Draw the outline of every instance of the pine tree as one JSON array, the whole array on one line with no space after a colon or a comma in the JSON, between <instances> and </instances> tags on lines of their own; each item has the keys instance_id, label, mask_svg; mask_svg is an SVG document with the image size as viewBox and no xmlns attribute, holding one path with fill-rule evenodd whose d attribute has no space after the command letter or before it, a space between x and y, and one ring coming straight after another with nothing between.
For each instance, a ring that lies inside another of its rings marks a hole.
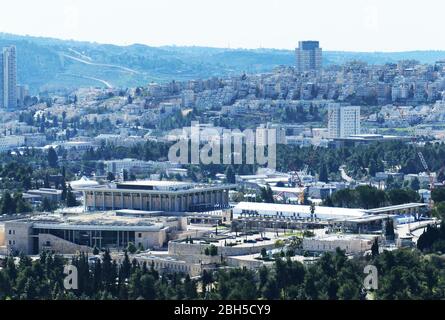
<instances>
[{"instance_id":1,"label":"pine tree","mask_svg":"<svg viewBox=\"0 0 445 320\"><path fill-rule=\"evenodd\" d=\"M50 147L48 151L47 157L48 163L50 167L55 168L58 166L58 157L56 151L55 152L54 148Z\"/></svg>"},{"instance_id":2,"label":"pine tree","mask_svg":"<svg viewBox=\"0 0 445 320\"><path fill-rule=\"evenodd\" d=\"M393 221L389 219L388 219L386 223L385 230L385 237L389 240L394 240L395 238L395 234Z\"/></svg>"},{"instance_id":3,"label":"pine tree","mask_svg":"<svg viewBox=\"0 0 445 320\"><path fill-rule=\"evenodd\" d=\"M374 258L379 255L379 248L378 241L376 238L371 248L371 253L373 258Z\"/></svg>"},{"instance_id":4,"label":"pine tree","mask_svg":"<svg viewBox=\"0 0 445 320\"><path fill-rule=\"evenodd\" d=\"M113 285L115 280L115 276L113 276L113 268L111 256L109 250L105 250L105 251L103 255L102 262L102 274L104 287L106 290L110 290Z\"/></svg>"},{"instance_id":5,"label":"pine tree","mask_svg":"<svg viewBox=\"0 0 445 320\"><path fill-rule=\"evenodd\" d=\"M156 296L155 284L155 280L152 275L147 274L146 275L142 275L140 280L141 284L142 293L142 297L147 300L155 300Z\"/></svg>"},{"instance_id":6,"label":"pine tree","mask_svg":"<svg viewBox=\"0 0 445 320\"><path fill-rule=\"evenodd\" d=\"M110 182L115 180L115 176L112 172L108 172L107 175L107 180L110 181Z\"/></svg>"},{"instance_id":7,"label":"pine tree","mask_svg":"<svg viewBox=\"0 0 445 320\"><path fill-rule=\"evenodd\" d=\"M25 286L21 295L21 299L26 300L32 300L37 299L36 282L33 278L28 278L26 282Z\"/></svg>"},{"instance_id":8,"label":"pine tree","mask_svg":"<svg viewBox=\"0 0 445 320\"><path fill-rule=\"evenodd\" d=\"M265 203L274 203L273 192L270 187L268 184L266 188L261 188L261 196L262 198Z\"/></svg>"},{"instance_id":9,"label":"pine tree","mask_svg":"<svg viewBox=\"0 0 445 320\"><path fill-rule=\"evenodd\" d=\"M93 278L93 290L94 292L98 292L103 289L102 282L103 278L102 271L102 264L100 260L99 259L94 264L92 280Z\"/></svg>"},{"instance_id":10,"label":"pine tree","mask_svg":"<svg viewBox=\"0 0 445 320\"><path fill-rule=\"evenodd\" d=\"M41 210L44 212L51 212L53 210L53 206L50 200L46 197L44 197L43 201L42 199Z\"/></svg>"},{"instance_id":11,"label":"pine tree","mask_svg":"<svg viewBox=\"0 0 445 320\"><path fill-rule=\"evenodd\" d=\"M45 175L44 184L44 188L50 188L49 176L47 172Z\"/></svg>"},{"instance_id":12,"label":"pine tree","mask_svg":"<svg viewBox=\"0 0 445 320\"><path fill-rule=\"evenodd\" d=\"M3 214L12 214L16 213L16 208L15 203L11 195L7 190L3 195L2 199L1 212Z\"/></svg>"},{"instance_id":13,"label":"pine tree","mask_svg":"<svg viewBox=\"0 0 445 320\"><path fill-rule=\"evenodd\" d=\"M184 294L186 299L191 300L197 299L198 296L195 282L191 280L190 276L187 274L184 281Z\"/></svg>"},{"instance_id":14,"label":"pine tree","mask_svg":"<svg viewBox=\"0 0 445 320\"><path fill-rule=\"evenodd\" d=\"M232 166L230 165L229 165L226 170L225 175L226 175L226 179L227 183L234 184L236 183L236 179L235 172Z\"/></svg>"},{"instance_id":15,"label":"pine tree","mask_svg":"<svg viewBox=\"0 0 445 320\"><path fill-rule=\"evenodd\" d=\"M329 182L328 175L328 170L326 164L322 164L324 165L321 165L319 175L319 181L327 183Z\"/></svg>"},{"instance_id":16,"label":"pine tree","mask_svg":"<svg viewBox=\"0 0 445 320\"><path fill-rule=\"evenodd\" d=\"M371 177L375 177L375 176L377 172L377 165L375 160L373 159L370 160L369 169L369 174Z\"/></svg>"},{"instance_id":17,"label":"pine tree","mask_svg":"<svg viewBox=\"0 0 445 320\"><path fill-rule=\"evenodd\" d=\"M135 245L133 244L135 243L129 242L127 246L127 251L131 254L133 254L137 252L137 249Z\"/></svg>"},{"instance_id":18,"label":"pine tree","mask_svg":"<svg viewBox=\"0 0 445 320\"><path fill-rule=\"evenodd\" d=\"M415 191L418 191L420 188L420 182L418 178L416 176L415 178L411 180L410 184L410 188Z\"/></svg>"},{"instance_id":19,"label":"pine tree","mask_svg":"<svg viewBox=\"0 0 445 320\"><path fill-rule=\"evenodd\" d=\"M141 273L138 269L136 272L131 275L129 283L129 297L132 299L137 299L142 296Z\"/></svg>"},{"instance_id":20,"label":"pine tree","mask_svg":"<svg viewBox=\"0 0 445 320\"><path fill-rule=\"evenodd\" d=\"M122 272L122 275L123 277L128 279L130 277L130 273L132 265L131 265L127 251L125 251L124 255L124 259L122 263L120 268Z\"/></svg>"},{"instance_id":21,"label":"pine tree","mask_svg":"<svg viewBox=\"0 0 445 320\"><path fill-rule=\"evenodd\" d=\"M64 181L66 177L66 170L65 166L63 166L61 172L61 174L63 178Z\"/></svg>"},{"instance_id":22,"label":"pine tree","mask_svg":"<svg viewBox=\"0 0 445 320\"><path fill-rule=\"evenodd\" d=\"M66 200L66 206L69 207L74 207L78 205L78 203L74 194L72 191L71 185L70 187L69 185L67 189Z\"/></svg>"},{"instance_id":23,"label":"pine tree","mask_svg":"<svg viewBox=\"0 0 445 320\"><path fill-rule=\"evenodd\" d=\"M18 193L14 195L14 197L13 201L15 202L16 210L17 213L25 213L32 212L32 208L28 202L27 202L23 199L23 195L19 193Z\"/></svg>"},{"instance_id":24,"label":"pine tree","mask_svg":"<svg viewBox=\"0 0 445 320\"><path fill-rule=\"evenodd\" d=\"M204 269L202 273L202 276L201 278L203 291L204 294L207 290L208 285L212 283L213 281L212 274L208 272L208 271Z\"/></svg>"},{"instance_id":25,"label":"pine tree","mask_svg":"<svg viewBox=\"0 0 445 320\"><path fill-rule=\"evenodd\" d=\"M64 178L62 182L62 187L61 200L65 201L67 198L67 193L68 189L65 181Z\"/></svg>"}]
</instances>

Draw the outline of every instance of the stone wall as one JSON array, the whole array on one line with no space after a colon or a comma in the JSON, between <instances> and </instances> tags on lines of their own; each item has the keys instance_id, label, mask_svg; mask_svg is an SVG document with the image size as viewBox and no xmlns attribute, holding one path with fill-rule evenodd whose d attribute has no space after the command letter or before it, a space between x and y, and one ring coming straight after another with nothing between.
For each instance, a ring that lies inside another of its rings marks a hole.
<instances>
[{"instance_id":1,"label":"stone wall","mask_svg":"<svg viewBox=\"0 0 445 320\"><path fill-rule=\"evenodd\" d=\"M60 238L50 234L39 234L39 252L46 250L53 251L57 253L66 254L75 254L79 252L91 253L93 249L89 247L75 244L69 241L64 240Z\"/></svg>"},{"instance_id":2,"label":"stone wall","mask_svg":"<svg viewBox=\"0 0 445 320\"><path fill-rule=\"evenodd\" d=\"M253 246L232 246L234 247L226 246L217 246L218 250L218 256L222 255L225 256L236 256L252 254L256 253L260 253L263 248L270 250L276 246L273 244L269 244L257 245L257 244ZM168 251L170 255L176 255L180 256L189 255L199 255L204 253L205 248L209 247L212 244L194 244L186 243L171 241L168 246Z\"/></svg>"},{"instance_id":3,"label":"stone wall","mask_svg":"<svg viewBox=\"0 0 445 320\"><path fill-rule=\"evenodd\" d=\"M302 244L303 250L307 251L324 252L335 252L337 248L339 248L347 253L352 253L352 254L364 252L371 249L371 247L374 242L374 240L350 238L331 240L326 240L322 238L304 238Z\"/></svg>"},{"instance_id":4,"label":"stone wall","mask_svg":"<svg viewBox=\"0 0 445 320\"><path fill-rule=\"evenodd\" d=\"M162 248L167 239L167 235L166 228L165 228L155 232L135 232L135 243L138 248L139 244L141 244L145 249L152 248ZM141 235L141 237L138 236Z\"/></svg>"},{"instance_id":5,"label":"stone wall","mask_svg":"<svg viewBox=\"0 0 445 320\"><path fill-rule=\"evenodd\" d=\"M32 249L33 249L32 245L31 230L31 224L24 222L9 221L5 223L5 244L7 247L8 251L16 251L21 252L25 254L32 254Z\"/></svg>"},{"instance_id":6,"label":"stone wall","mask_svg":"<svg viewBox=\"0 0 445 320\"><path fill-rule=\"evenodd\" d=\"M227 265L232 267L241 268L245 267L248 269L258 269L265 264L264 263L264 262L260 260L256 260L240 259L231 257L227 257L226 259Z\"/></svg>"}]
</instances>

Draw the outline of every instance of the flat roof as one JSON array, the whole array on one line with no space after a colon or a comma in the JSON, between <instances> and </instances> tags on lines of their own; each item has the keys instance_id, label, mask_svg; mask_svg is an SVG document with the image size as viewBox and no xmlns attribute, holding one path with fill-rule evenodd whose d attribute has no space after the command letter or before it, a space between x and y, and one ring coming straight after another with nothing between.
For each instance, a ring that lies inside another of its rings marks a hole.
<instances>
[{"instance_id":1,"label":"flat roof","mask_svg":"<svg viewBox=\"0 0 445 320\"><path fill-rule=\"evenodd\" d=\"M94 213L82 214L74 216L64 216L60 214L49 214L34 216L30 218L21 220L16 222L21 222L32 223L33 228L46 229L55 229L70 230L74 229L81 230L117 230L140 231L158 231L165 227L163 221L147 218L142 218L131 216L121 216L117 215L113 212L96 212Z\"/></svg>"},{"instance_id":2,"label":"flat roof","mask_svg":"<svg viewBox=\"0 0 445 320\"><path fill-rule=\"evenodd\" d=\"M262 237L259 233L248 235L241 235L240 232L231 232L222 234L216 238L203 237L199 238L193 238L193 244L198 245L212 244L218 247L224 247L228 244L232 244L235 248L255 247L275 244L276 240L284 240L289 238L291 236L277 236L275 232L267 231L262 234L268 238L261 241L255 240ZM175 242L185 244L187 240L185 239L178 240L172 240ZM250 240L254 240L254 242L244 242L245 239Z\"/></svg>"},{"instance_id":3,"label":"flat roof","mask_svg":"<svg viewBox=\"0 0 445 320\"><path fill-rule=\"evenodd\" d=\"M168 255L162 256L158 256L151 254L151 252L146 253L144 252L142 253L136 254L131 257L133 258L145 260L149 260L164 261L169 262L188 263L184 260L178 259L177 257L167 256ZM120 256L123 257L123 255Z\"/></svg>"},{"instance_id":4,"label":"flat roof","mask_svg":"<svg viewBox=\"0 0 445 320\"><path fill-rule=\"evenodd\" d=\"M124 209L120 209L115 211L116 213L127 214L147 214L159 214L164 212L162 211L146 211L142 210Z\"/></svg>"},{"instance_id":5,"label":"flat roof","mask_svg":"<svg viewBox=\"0 0 445 320\"><path fill-rule=\"evenodd\" d=\"M371 209L366 210L366 212L371 214L378 213L395 210L399 210L415 208L426 207L428 206L428 204L422 203L406 203L408 204L404 204L391 206L379 208Z\"/></svg>"},{"instance_id":6,"label":"flat roof","mask_svg":"<svg viewBox=\"0 0 445 320\"><path fill-rule=\"evenodd\" d=\"M265 211L283 212L290 213L294 213L311 214L311 207L303 205L281 204L262 203L256 202L241 202L235 206L235 209L256 211L260 212ZM364 209L337 208L329 207L315 206L315 214L330 215L334 217L338 216L339 217L349 216L350 217L363 217L366 213Z\"/></svg>"},{"instance_id":7,"label":"flat roof","mask_svg":"<svg viewBox=\"0 0 445 320\"><path fill-rule=\"evenodd\" d=\"M354 136L342 137L338 137L333 139L333 140L340 141L369 141L388 140L408 140L412 138L413 137L405 136L384 135L352 135Z\"/></svg>"},{"instance_id":8,"label":"flat roof","mask_svg":"<svg viewBox=\"0 0 445 320\"><path fill-rule=\"evenodd\" d=\"M359 240L366 241L373 240L376 236L371 235L347 234L332 234L328 235L309 238L305 238L304 240L311 240L326 241L353 240Z\"/></svg>"},{"instance_id":9,"label":"flat roof","mask_svg":"<svg viewBox=\"0 0 445 320\"><path fill-rule=\"evenodd\" d=\"M82 187L78 189L79 191L90 192L118 192L131 193L154 194L186 194L196 192L206 191L227 190L234 189L238 186L235 184L197 184L195 183L185 184L183 189L180 184L172 185L164 184L164 190L162 185L159 184L156 186L162 189L146 189L154 185L139 183L141 184L118 184L121 188L109 186L89 187ZM174 187L178 187L177 189Z\"/></svg>"},{"instance_id":10,"label":"flat roof","mask_svg":"<svg viewBox=\"0 0 445 320\"><path fill-rule=\"evenodd\" d=\"M264 179L268 178L268 175L240 175L239 178L244 180L253 179Z\"/></svg>"},{"instance_id":11,"label":"flat roof","mask_svg":"<svg viewBox=\"0 0 445 320\"><path fill-rule=\"evenodd\" d=\"M175 181L168 181L162 180L164 181L148 180L137 180L139 181L119 182L118 185L127 186L125 185L132 186L148 186L159 187L178 186L185 186L192 185L192 183L188 183Z\"/></svg>"},{"instance_id":12,"label":"flat roof","mask_svg":"<svg viewBox=\"0 0 445 320\"><path fill-rule=\"evenodd\" d=\"M299 187L290 188L292 187L286 188L288 187L277 187L273 186L272 185L271 190L276 192L293 193L300 193L305 191L305 188L303 187L299 188Z\"/></svg>"},{"instance_id":13,"label":"flat roof","mask_svg":"<svg viewBox=\"0 0 445 320\"><path fill-rule=\"evenodd\" d=\"M55 195L62 194L62 190L50 189L39 189L37 190L29 190L25 193L29 194L33 194L40 195L38 194Z\"/></svg>"}]
</instances>

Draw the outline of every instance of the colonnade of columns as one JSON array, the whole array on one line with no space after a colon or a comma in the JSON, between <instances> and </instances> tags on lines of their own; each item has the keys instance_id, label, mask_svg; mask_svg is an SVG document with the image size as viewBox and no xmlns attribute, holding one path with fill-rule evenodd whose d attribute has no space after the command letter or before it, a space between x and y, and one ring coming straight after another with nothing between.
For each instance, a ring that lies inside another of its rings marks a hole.
<instances>
[{"instance_id":1,"label":"colonnade of columns","mask_svg":"<svg viewBox=\"0 0 445 320\"><path fill-rule=\"evenodd\" d=\"M151 211L158 211L177 212L188 211L198 206L217 206L224 207L228 205L228 190L202 190L178 194L153 194L137 192L103 191L84 191L84 209L101 210L131 209Z\"/></svg>"}]
</instances>

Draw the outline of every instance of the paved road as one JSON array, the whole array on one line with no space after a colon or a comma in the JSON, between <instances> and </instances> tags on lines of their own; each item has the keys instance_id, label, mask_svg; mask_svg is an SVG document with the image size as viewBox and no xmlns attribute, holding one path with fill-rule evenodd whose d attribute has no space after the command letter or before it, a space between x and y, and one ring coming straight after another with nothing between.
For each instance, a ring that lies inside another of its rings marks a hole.
<instances>
[{"instance_id":1,"label":"paved road","mask_svg":"<svg viewBox=\"0 0 445 320\"><path fill-rule=\"evenodd\" d=\"M84 64L102 67L114 68L119 69L123 71L135 74L140 74L140 72L129 68L117 65L107 64L96 63L85 60L66 54L62 54L62 56Z\"/></svg>"},{"instance_id":2,"label":"paved road","mask_svg":"<svg viewBox=\"0 0 445 320\"><path fill-rule=\"evenodd\" d=\"M419 237L421 236L426 228L427 227L417 229L412 232L409 231L419 226L421 226L428 222L424 221L421 221L423 222L416 222L408 224L399 225L397 228L397 232L399 236L403 236L412 235L414 240L412 241L417 242ZM434 224L435 222L430 220L429 224Z\"/></svg>"},{"instance_id":3,"label":"paved road","mask_svg":"<svg viewBox=\"0 0 445 320\"><path fill-rule=\"evenodd\" d=\"M90 77L82 75L78 75L66 73L66 74L63 75L67 76L76 77L91 80L96 81L101 83L107 87L109 89L113 88L113 85L109 82L105 80L92 77Z\"/></svg>"},{"instance_id":4,"label":"paved road","mask_svg":"<svg viewBox=\"0 0 445 320\"><path fill-rule=\"evenodd\" d=\"M340 169L340 171L342 179L348 182L354 182L354 179L348 176L345 170L345 166L341 166Z\"/></svg>"},{"instance_id":5,"label":"paved road","mask_svg":"<svg viewBox=\"0 0 445 320\"><path fill-rule=\"evenodd\" d=\"M72 52L76 55L84 60L86 60L92 62L93 60L92 58L81 53L71 48L68 48L68 50Z\"/></svg>"}]
</instances>

